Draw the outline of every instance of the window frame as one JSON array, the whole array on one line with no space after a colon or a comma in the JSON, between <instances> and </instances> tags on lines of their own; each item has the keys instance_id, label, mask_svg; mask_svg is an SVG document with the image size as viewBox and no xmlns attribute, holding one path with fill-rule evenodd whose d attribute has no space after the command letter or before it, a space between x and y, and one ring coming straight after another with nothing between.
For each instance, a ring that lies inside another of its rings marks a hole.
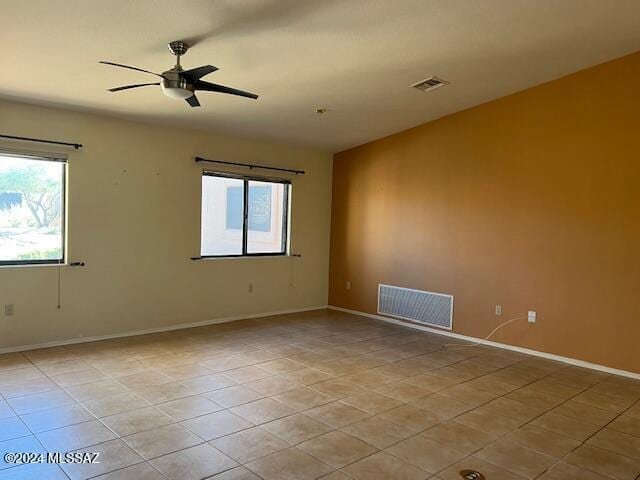
<instances>
[{"instance_id":1,"label":"window frame","mask_svg":"<svg viewBox=\"0 0 640 480\"><path fill-rule=\"evenodd\" d=\"M66 155L57 155L53 154L49 155L42 153L34 153L0 149L0 156L5 156L29 160L54 162L62 164L61 195L61 259L48 259L4 260L0 259L0 268L5 267L49 266L66 265L67 259L67 192L68 160Z\"/></svg>"},{"instance_id":2,"label":"window frame","mask_svg":"<svg viewBox=\"0 0 640 480\"><path fill-rule=\"evenodd\" d=\"M292 182L287 179L270 177L247 175L226 172L207 170L203 170L201 177L201 188L203 177L208 176L224 178L230 178L243 181L243 204L242 227L242 253L238 254L204 255L202 251L202 222L200 226L200 235L201 241L199 258L204 259L242 258L261 257L281 257L290 255L290 236L291 230L290 226L291 220L290 214L291 208L290 206ZM281 251L277 252L263 252L249 253L247 247L248 243L249 183L251 181L284 184L283 200L282 233ZM202 199L203 193L201 189L201 219L202 219Z\"/></svg>"}]
</instances>

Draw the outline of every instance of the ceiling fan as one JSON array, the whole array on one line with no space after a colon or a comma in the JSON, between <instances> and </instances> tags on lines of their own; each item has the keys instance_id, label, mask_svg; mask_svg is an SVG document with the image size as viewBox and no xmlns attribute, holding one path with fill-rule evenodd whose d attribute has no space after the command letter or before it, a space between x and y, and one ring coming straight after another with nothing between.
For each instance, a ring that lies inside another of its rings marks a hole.
<instances>
[{"instance_id":1,"label":"ceiling fan","mask_svg":"<svg viewBox=\"0 0 640 480\"><path fill-rule=\"evenodd\" d=\"M136 84L113 88L107 91L116 92L146 86L160 86L166 96L176 99L184 99L192 107L199 107L200 103L195 95L196 91L208 91L236 95L257 100L258 95L229 87L204 81L201 78L219 69L211 65L207 65L184 71L179 60L189 50L189 45L182 41L173 41L168 44L169 51L177 57L176 66L160 74L139 68L100 60L100 63L156 75L161 78L160 82Z\"/></svg>"}]
</instances>

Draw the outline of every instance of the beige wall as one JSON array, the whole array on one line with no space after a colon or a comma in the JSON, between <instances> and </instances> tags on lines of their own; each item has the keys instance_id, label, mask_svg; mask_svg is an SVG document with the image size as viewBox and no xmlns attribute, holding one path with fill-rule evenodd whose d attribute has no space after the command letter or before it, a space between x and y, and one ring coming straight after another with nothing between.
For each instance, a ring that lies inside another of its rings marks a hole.
<instances>
[{"instance_id":1,"label":"beige wall","mask_svg":"<svg viewBox=\"0 0 640 480\"><path fill-rule=\"evenodd\" d=\"M539 316L537 324L515 323L497 332L497 341L640 373L640 186L640 52L335 155L329 304L375 314L378 282L455 294L454 332L482 338L502 321L536 309ZM494 316L495 304L503 305L503 316ZM345 281L351 281L351 291L345 288Z\"/></svg>"},{"instance_id":2,"label":"beige wall","mask_svg":"<svg viewBox=\"0 0 640 480\"><path fill-rule=\"evenodd\" d=\"M140 124L107 117L0 101L0 133L80 142L86 146L81 150L65 149L69 154L68 237L69 260L86 260L86 267L62 269L62 310L56 310L57 271L55 267L0 268L0 306L10 302L16 306L13 318L0 315L0 348L146 329L227 317L326 305L331 191L331 155L320 152L200 132ZM285 257L191 261L200 251L200 191L202 166L194 163L193 156L305 169L308 174L293 178L292 209L292 251L303 254L302 258ZM0 145L33 150L48 148L37 145L2 141ZM253 282L254 292L248 293L248 284Z\"/></svg>"}]
</instances>

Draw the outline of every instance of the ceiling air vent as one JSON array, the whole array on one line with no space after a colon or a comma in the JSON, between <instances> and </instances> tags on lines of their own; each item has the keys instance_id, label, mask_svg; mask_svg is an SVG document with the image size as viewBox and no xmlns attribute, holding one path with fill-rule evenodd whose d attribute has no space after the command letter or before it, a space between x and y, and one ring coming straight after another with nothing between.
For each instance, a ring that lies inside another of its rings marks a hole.
<instances>
[{"instance_id":1,"label":"ceiling air vent","mask_svg":"<svg viewBox=\"0 0 640 480\"><path fill-rule=\"evenodd\" d=\"M433 76L414 84L410 86L419 90L425 92L434 90L441 87L450 84L446 81L434 76Z\"/></svg>"}]
</instances>

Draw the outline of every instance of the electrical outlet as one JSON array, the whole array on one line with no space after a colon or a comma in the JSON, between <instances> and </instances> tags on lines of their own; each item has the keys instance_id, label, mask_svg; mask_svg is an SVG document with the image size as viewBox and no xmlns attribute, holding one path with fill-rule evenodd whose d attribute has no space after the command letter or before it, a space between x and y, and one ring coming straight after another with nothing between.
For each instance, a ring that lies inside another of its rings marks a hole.
<instances>
[{"instance_id":1,"label":"electrical outlet","mask_svg":"<svg viewBox=\"0 0 640 480\"><path fill-rule=\"evenodd\" d=\"M351 288L351 283L350 281L346 281L346 282L345 286L346 290L350 290Z\"/></svg>"},{"instance_id":2,"label":"electrical outlet","mask_svg":"<svg viewBox=\"0 0 640 480\"><path fill-rule=\"evenodd\" d=\"M5 304L4 307L4 315L7 316L13 316L14 314L14 304Z\"/></svg>"},{"instance_id":3,"label":"electrical outlet","mask_svg":"<svg viewBox=\"0 0 640 480\"><path fill-rule=\"evenodd\" d=\"M495 308L495 315L497 316L501 316L502 314L502 306L500 305L496 305Z\"/></svg>"},{"instance_id":4,"label":"electrical outlet","mask_svg":"<svg viewBox=\"0 0 640 480\"><path fill-rule=\"evenodd\" d=\"M528 311L528 322L531 323L536 323L537 319L537 312L535 311Z\"/></svg>"},{"instance_id":5,"label":"electrical outlet","mask_svg":"<svg viewBox=\"0 0 640 480\"><path fill-rule=\"evenodd\" d=\"M253 292L253 285L251 282L248 287L248 292L251 293Z\"/></svg>"}]
</instances>

